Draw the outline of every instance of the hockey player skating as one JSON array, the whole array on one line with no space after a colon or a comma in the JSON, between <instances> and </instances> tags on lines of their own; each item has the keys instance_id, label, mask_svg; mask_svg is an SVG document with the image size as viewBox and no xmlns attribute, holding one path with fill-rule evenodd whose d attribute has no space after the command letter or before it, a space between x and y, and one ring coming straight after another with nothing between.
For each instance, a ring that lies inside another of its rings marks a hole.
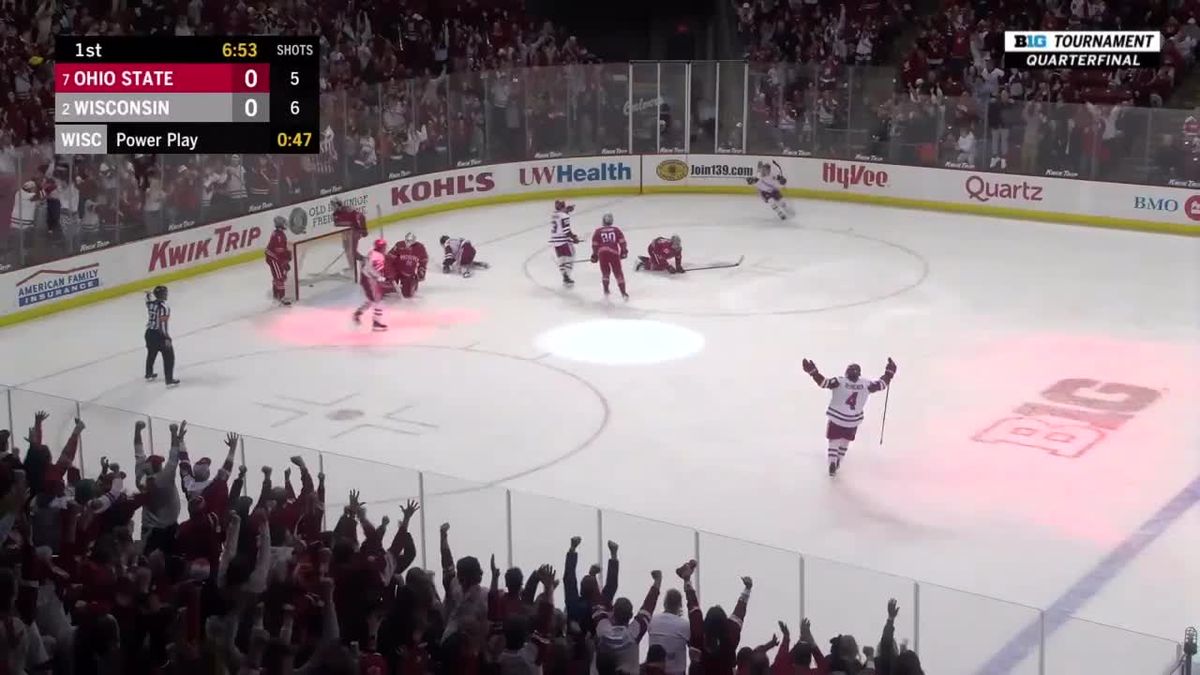
<instances>
[{"instance_id":1,"label":"hockey player skating","mask_svg":"<svg viewBox=\"0 0 1200 675\"><path fill-rule=\"evenodd\" d=\"M285 296L286 281L290 267L292 255L288 243L286 233L286 220L281 216L275 216L274 221L274 230L269 240L265 253L266 262L269 268L272 279L272 293L274 300L283 305L290 305L291 303Z\"/></svg>"},{"instance_id":2,"label":"hockey player skating","mask_svg":"<svg viewBox=\"0 0 1200 675\"><path fill-rule=\"evenodd\" d=\"M564 200L556 200L555 209L552 219L549 243L553 247L564 286L569 287L573 286L574 282L571 275L575 253L575 244L580 243L580 239L571 229L570 215L575 206L566 204Z\"/></svg>"},{"instance_id":3,"label":"hockey player skating","mask_svg":"<svg viewBox=\"0 0 1200 675\"><path fill-rule=\"evenodd\" d=\"M599 263L601 268L603 293L607 297L610 292L610 274L616 278L619 290L624 300L629 299L623 274L621 260L627 257L628 253L626 240L621 230L613 224L614 220L612 214L604 214L602 220L602 226L593 232L592 241L593 252L590 259L592 263Z\"/></svg>"},{"instance_id":4,"label":"hockey player skating","mask_svg":"<svg viewBox=\"0 0 1200 675\"><path fill-rule=\"evenodd\" d=\"M865 405L870 394L886 389L895 375L897 365L889 356L883 376L878 380L866 380L861 378L861 367L851 363L846 369L844 378L824 378L813 361L806 359L802 361L803 369L820 387L831 390L831 398L826 413L829 421L827 427L829 476L835 475L847 452L849 442L855 440L856 430L863 420Z\"/></svg>"},{"instance_id":5,"label":"hockey player skating","mask_svg":"<svg viewBox=\"0 0 1200 675\"><path fill-rule=\"evenodd\" d=\"M444 252L442 270L448 274L456 270L465 278L470 277L474 268L487 268L488 264L474 260L477 252L469 240L462 238L452 238L442 234L439 240Z\"/></svg>"},{"instance_id":6,"label":"hockey player skating","mask_svg":"<svg viewBox=\"0 0 1200 675\"><path fill-rule=\"evenodd\" d=\"M767 203L782 221L792 217L794 213L782 196L781 189L787 182L781 171L772 174L770 162L758 162L757 167L757 175L746 179L748 184L754 186L759 190L761 198Z\"/></svg>"},{"instance_id":7,"label":"hockey player skating","mask_svg":"<svg viewBox=\"0 0 1200 675\"><path fill-rule=\"evenodd\" d=\"M361 255L358 251L359 242L368 235L366 215L335 197L331 202L332 219L334 227L343 228L342 239L348 270L353 271L357 260L361 260Z\"/></svg>"},{"instance_id":8,"label":"hockey player skating","mask_svg":"<svg viewBox=\"0 0 1200 675\"><path fill-rule=\"evenodd\" d=\"M381 238L374 242L373 248L367 257L366 263L362 268L359 281L365 296L365 301L353 314L354 323L360 323L362 315L368 308L372 310L372 329L376 331L386 331L387 327L382 321L382 309L380 302L383 296L384 286L387 282L386 277L386 241Z\"/></svg>"},{"instance_id":9,"label":"hockey player skating","mask_svg":"<svg viewBox=\"0 0 1200 675\"><path fill-rule=\"evenodd\" d=\"M411 232L406 234L404 240L396 243L386 256L389 287L385 287L385 292L391 292L398 289L403 298L410 298L415 294L420 282L425 279L429 256L424 246L416 240L415 235Z\"/></svg>"},{"instance_id":10,"label":"hockey player skating","mask_svg":"<svg viewBox=\"0 0 1200 675\"><path fill-rule=\"evenodd\" d=\"M648 255L640 257L635 270L658 271L666 271L672 274L685 272L682 262L682 250L681 239L677 234L670 237L659 237L654 239L648 247Z\"/></svg>"}]
</instances>

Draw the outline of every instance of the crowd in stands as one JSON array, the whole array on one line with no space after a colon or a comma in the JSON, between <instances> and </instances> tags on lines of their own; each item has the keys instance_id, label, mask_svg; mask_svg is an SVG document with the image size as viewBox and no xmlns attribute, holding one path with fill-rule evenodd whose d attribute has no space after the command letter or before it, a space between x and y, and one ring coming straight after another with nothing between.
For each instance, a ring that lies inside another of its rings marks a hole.
<instances>
[{"instance_id":1,"label":"crowd in stands","mask_svg":"<svg viewBox=\"0 0 1200 675\"><path fill-rule=\"evenodd\" d=\"M23 262L39 258L39 246L80 251L245 213L244 206L282 205L361 184L489 160L500 161L539 152L565 151L561 124L552 120L568 107L559 99L568 86L556 69L536 70L542 66L598 63L597 57L561 28L528 15L521 0L465 0L457 3L425 2L271 0L252 2L129 3L57 2L22 2L0 5L0 88L7 100L0 101L0 269L8 262L3 251L19 249ZM259 158L232 156L54 156L52 144L54 33L94 35L157 35L296 34L321 36L322 130L319 155ZM583 67L573 89L584 98L601 96L600 69ZM594 117L584 126L595 135L604 129ZM530 127L533 147L522 147Z\"/></svg>"},{"instance_id":2,"label":"crowd in stands","mask_svg":"<svg viewBox=\"0 0 1200 675\"><path fill-rule=\"evenodd\" d=\"M341 508L328 514L324 473L314 475L301 457L293 457L280 482L269 465L256 477L235 464L240 437L230 432L220 461L189 455L187 421L171 424L168 455L146 454L144 421L132 429L134 467L101 460L99 476L83 476L76 458L87 425L79 418L57 457L44 442L45 412L37 412L22 449L8 431L0 431L0 669L6 675L41 672L74 675L317 673L335 675L551 675L625 674L758 675L772 674L921 675L920 658L895 643L894 625L900 606L889 601L878 646L860 648L854 636L838 635L821 648L806 618L794 639L785 622L765 644L744 643L741 632L756 582L744 576L735 607L703 606L692 580L697 562L682 561L671 576L654 570L648 580L622 578L617 543L609 541L607 563L579 570L580 536L567 543L560 574L551 563L526 572L516 566L501 572L492 555L486 572L478 557L452 555L450 523L439 526L439 571L414 567L419 552L409 526L422 505L407 501L389 539L389 518L373 521L354 490ZM255 497L250 480L262 480Z\"/></svg>"},{"instance_id":3,"label":"crowd in stands","mask_svg":"<svg viewBox=\"0 0 1200 675\"><path fill-rule=\"evenodd\" d=\"M902 163L1120 180L1144 180L1152 165L1162 176L1200 185L1200 110L1150 118L1144 108L1160 108L1200 55L1200 1L1017 0L1003 3L943 0L936 11L918 12L897 2L846 0L835 3L800 0L733 0L748 58L763 71L755 95L750 128L759 131L756 150L827 154L836 146L852 156L879 157ZM1117 71L1007 69L1002 62L1004 30L1113 30L1131 27L1161 29L1165 39L1160 67ZM871 81L879 72L846 73L847 65L882 66L900 33L914 37L913 44L881 81Z\"/></svg>"}]
</instances>

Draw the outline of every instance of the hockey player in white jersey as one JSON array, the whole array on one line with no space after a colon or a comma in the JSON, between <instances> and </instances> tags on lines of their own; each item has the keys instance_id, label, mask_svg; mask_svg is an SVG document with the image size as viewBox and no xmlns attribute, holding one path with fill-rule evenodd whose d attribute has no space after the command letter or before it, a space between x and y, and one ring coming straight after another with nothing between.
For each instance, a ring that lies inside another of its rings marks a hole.
<instances>
[{"instance_id":1,"label":"hockey player in white jersey","mask_svg":"<svg viewBox=\"0 0 1200 675\"><path fill-rule=\"evenodd\" d=\"M761 198L767 203L781 220L786 220L792 217L794 213L790 206L784 199L781 192L782 187L787 181L782 172L772 173L771 166L768 162L758 162L757 167L757 175L746 179L747 183L754 186L759 190Z\"/></svg>"},{"instance_id":2,"label":"hockey player in white jersey","mask_svg":"<svg viewBox=\"0 0 1200 675\"><path fill-rule=\"evenodd\" d=\"M472 270L476 268L487 268L488 264L475 260L476 250L470 241L464 238L452 238L442 234L439 240L444 252L442 270L447 274L457 270L464 278L472 276Z\"/></svg>"},{"instance_id":3,"label":"hockey player in white jersey","mask_svg":"<svg viewBox=\"0 0 1200 675\"><path fill-rule=\"evenodd\" d=\"M553 248L564 286L571 287L574 283L571 273L573 269L573 261L575 254L575 244L580 243L579 237L572 231L570 215L574 209L574 205L568 205L564 200L557 200L552 218L549 242Z\"/></svg>"},{"instance_id":4,"label":"hockey player in white jersey","mask_svg":"<svg viewBox=\"0 0 1200 675\"><path fill-rule=\"evenodd\" d=\"M825 378L818 370L814 362L807 359L802 360L803 369L820 387L831 390L831 398L826 413L829 421L827 427L829 475L834 476L846 454L849 442L855 439L857 427L863 422L865 405L870 394L886 389L895 375L897 365L889 356L883 376L878 380L861 379L861 366L851 363L846 369L844 378Z\"/></svg>"},{"instance_id":5,"label":"hockey player in white jersey","mask_svg":"<svg viewBox=\"0 0 1200 675\"><path fill-rule=\"evenodd\" d=\"M387 330L387 326L382 322L382 309L380 305L387 282L386 267L386 241L381 237L375 241L372 249L366 259L366 263L362 268L360 275L360 282L365 295L365 302L354 312L353 319L355 323L360 323L362 315L369 307L372 311L372 329L376 331Z\"/></svg>"}]
</instances>

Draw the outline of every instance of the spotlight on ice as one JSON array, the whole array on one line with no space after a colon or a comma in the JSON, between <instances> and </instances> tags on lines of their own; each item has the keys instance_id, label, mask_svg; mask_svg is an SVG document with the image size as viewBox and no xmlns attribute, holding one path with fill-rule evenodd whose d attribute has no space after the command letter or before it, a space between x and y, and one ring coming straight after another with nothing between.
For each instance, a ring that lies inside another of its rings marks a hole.
<instances>
[{"instance_id":1,"label":"spotlight on ice","mask_svg":"<svg viewBox=\"0 0 1200 675\"><path fill-rule=\"evenodd\" d=\"M629 365L650 364L685 358L697 353L704 348L704 337L699 333L677 325L651 320L632 320L602 319L569 324L552 329L540 335L536 342L540 348L553 355L567 360L608 365Z\"/></svg>"}]
</instances>

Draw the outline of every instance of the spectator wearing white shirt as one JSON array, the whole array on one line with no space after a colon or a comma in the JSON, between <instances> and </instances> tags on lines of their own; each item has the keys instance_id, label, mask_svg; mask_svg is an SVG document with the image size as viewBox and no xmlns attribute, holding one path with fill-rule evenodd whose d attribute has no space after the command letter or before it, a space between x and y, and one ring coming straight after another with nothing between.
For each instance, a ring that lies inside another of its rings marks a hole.
<instances>
[{"instance_id":1,"label":"spectator wearing white shirt","mask_svg":"<svg viewBox=\"0 0 1200 675\"><path fill-rule=\"evenodd\" d=\"M973 133L969 127L965 126L960 129L960 134L956 144L956 148L958 152L957 158L957 162L961 164L966 164L972 167L975 165L975 155L976 139Z\"/></svg>"},{"instance_id":2,"label":"spectator wearing white shirt","mask_svg":"<svg viewBox=\"0 0 1200 675\"><path fill-rule=\"evenodd\" d=\"M687 649L690 632L688 619L683 615L683 596L677 589L671 589L664 595L663 612L655 615L650 622L648 643L650 647L661 646L666 653L666 664L663 671L669 675L682 675L687 672Z\"/></svg>"}]
</instances>

